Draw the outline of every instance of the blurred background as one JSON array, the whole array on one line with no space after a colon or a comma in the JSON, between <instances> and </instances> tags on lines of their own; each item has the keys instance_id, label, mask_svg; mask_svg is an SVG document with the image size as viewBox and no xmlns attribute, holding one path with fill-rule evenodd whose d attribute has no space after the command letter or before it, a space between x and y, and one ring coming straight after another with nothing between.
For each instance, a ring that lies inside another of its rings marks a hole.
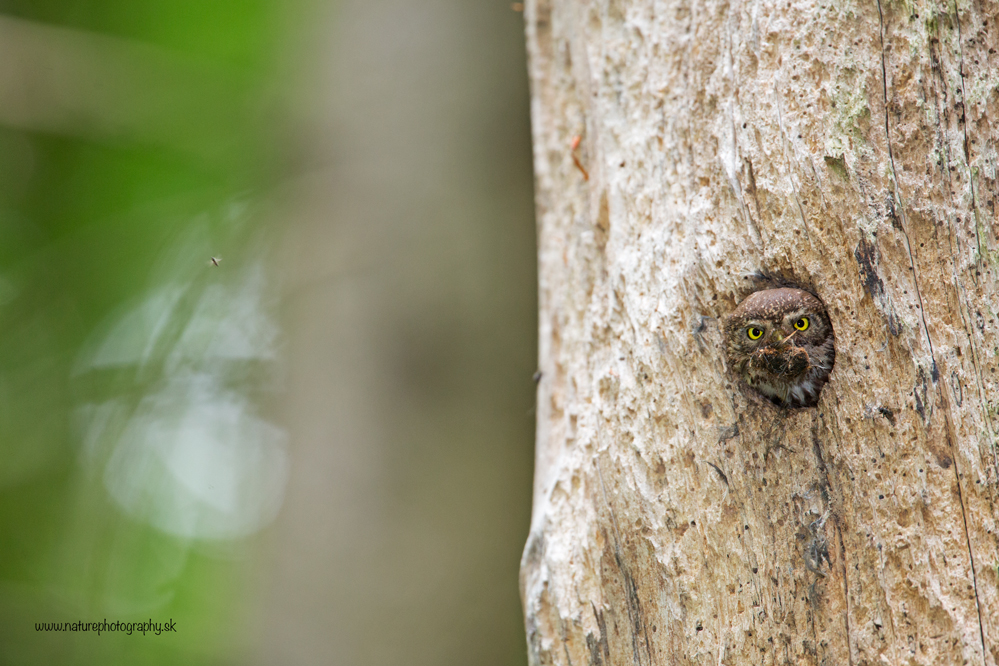
<instances>
[{"instance_id":1,"label":"blurred background","mask_svg":"<svg viewBox=\"0 0 999 666\"><path fill-rule=\"evenodd\" d=\"M423 0L0 0L0 664L525 664L526 652L516 573L529 522L533 445L536 333L535 242L523 18L508 2ZM175 621L175 634L36 631L39 624L106 621Z\"/></svg>"}]
</instances>

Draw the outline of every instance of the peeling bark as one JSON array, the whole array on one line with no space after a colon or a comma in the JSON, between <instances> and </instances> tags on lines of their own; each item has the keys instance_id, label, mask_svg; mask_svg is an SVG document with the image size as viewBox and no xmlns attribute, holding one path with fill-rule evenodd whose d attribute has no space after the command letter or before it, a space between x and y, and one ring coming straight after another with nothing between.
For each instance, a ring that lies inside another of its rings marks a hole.
<instances>
[{"instance_id":1,"label":"peeling bark","mask_svg":"<svg viewBox=\"0 0 999 666\"><path fill-rule=\"evenodd\" d=\"M534 510L521 581L531 664L999 664L999 228L996 223L999 102L999 3L703 2L684 0L534 0L526 3L539 230L540 368ZM836 332L836 366L816 408L782 410L752 392L726 366L719 322L756 284L757 274L775 276L814 292L826 303Z\"/></svg>"}]
</instances>

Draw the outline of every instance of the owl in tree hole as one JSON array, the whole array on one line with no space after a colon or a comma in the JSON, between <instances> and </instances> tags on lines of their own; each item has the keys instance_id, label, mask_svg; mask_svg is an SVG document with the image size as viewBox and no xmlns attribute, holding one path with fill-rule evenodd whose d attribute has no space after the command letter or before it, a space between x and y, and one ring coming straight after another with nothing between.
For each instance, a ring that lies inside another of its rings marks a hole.
<instances>
[{"instance_id":1,"label":"owl in tree hole","mask_svg":"<svg viewBox=\"0 0 999 666\"><path fill-rule=\"evenodd\" d=\"M792 288L776 288L754 292L740 303L725 319L723 327L729 363L747 383L776 404L787 407L809 407L815 405L833 367L835 356L833 329L823 303L809 292Z\"/></svg>"}]
</instances>

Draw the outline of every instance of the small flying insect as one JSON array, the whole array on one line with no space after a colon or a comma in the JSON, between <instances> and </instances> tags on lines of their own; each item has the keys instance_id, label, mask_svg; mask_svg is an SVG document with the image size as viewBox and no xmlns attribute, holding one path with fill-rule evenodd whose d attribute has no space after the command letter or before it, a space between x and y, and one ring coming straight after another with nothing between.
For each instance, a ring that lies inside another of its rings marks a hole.
<instances>
[{"instance_id":1,"label":"small flying insect","mask_svg":"<svg viewBox=\"0 0 999 666\"><path fill-rule=\"evenodd\" d=\"M212 256L209 261L208 264L213 266L218 267L221 261L222 261L222 257L220 256L216 257Z\"/></svg>"}]
</instances>

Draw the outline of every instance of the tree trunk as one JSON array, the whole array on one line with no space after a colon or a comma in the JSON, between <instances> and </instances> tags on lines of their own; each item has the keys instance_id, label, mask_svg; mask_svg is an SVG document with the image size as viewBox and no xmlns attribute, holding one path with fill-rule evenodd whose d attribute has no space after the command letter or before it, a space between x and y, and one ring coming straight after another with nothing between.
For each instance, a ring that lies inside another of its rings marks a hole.
<instances>
[{"instance_id":1,"label":"tree trunk","mask_svg":"<svg viewBox=\"0 0 999 666\"><path fill-rule=\"evenodd\" d=\"M527 7L540 255L540 365L534 517L522 564L522 589L531 664L998 664L999 656L999 549L997 545L999 288L996 212L999 16L995 2L925 3L644 0L533 0ZM816 408L782 409L758 397L726 364L719 321L760 284L750 276L758 271L811 290L825 302L836 332L836 365Z\"/></svg>"}]
</instances>

